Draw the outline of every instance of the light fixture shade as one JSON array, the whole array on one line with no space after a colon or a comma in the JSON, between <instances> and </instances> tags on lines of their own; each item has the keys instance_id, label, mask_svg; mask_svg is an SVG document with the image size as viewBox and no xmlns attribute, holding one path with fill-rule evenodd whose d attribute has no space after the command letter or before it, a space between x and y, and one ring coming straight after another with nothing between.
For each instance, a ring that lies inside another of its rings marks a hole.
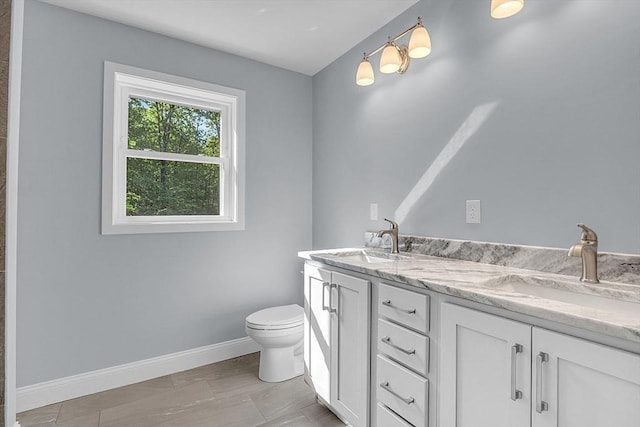
<instances>
[{"instance_id":1,"label":"light fixture shade","mask_svg":"<svg viewBox=\"0 0 640 427\"><path fill-rule=\"evenodd\" d=\"M411 35L408 48L408 55L412 58L422 58L428 56L431 52L431 40L428 31L423 25L419 25L412 31Z\"/></svg>"},{"instance_id":2,"label":"light fixture shade","mask_svg":"<svg viewBox=\"0 0 640 427\"><path fill-rule=\"evenodd\" d=\"M372 65L371 64L366 57L360 62L357 70L356 79L356 84L360 86L368 86L374 83L375 79Z\"/></svg>"},{"instance_id":3,"label":"light fixture shade","mask_svg":"<svg viewBox=\"0 0 640 427\"><path fill-rule=\"evenodd\" d=\"M379 68L381 72L387 74L397 72L400 68L402 64L402 59L399 51L397 47L391 43L387 43L387 44L382 53Z\"/></svg>"},{"instance_id":4,"label":"light fixture shade","mask_svg":"<svg viewBox=\"0 0 640 427\"><path fill-rule=\"evenodd\" d=\"M501 19L506 18L512 16L516 14L521 11L524 5L524 0L492 0L490 8L491 12L491 16L496 19Z\"/></svg>"}]
</instances>

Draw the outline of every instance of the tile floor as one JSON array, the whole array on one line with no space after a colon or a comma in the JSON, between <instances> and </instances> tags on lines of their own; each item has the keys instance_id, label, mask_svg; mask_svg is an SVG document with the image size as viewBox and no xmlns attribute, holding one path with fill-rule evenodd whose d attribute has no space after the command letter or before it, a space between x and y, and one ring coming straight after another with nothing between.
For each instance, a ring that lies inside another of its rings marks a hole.
<instances>
[{"instance_id":1,"label":"tile floor","mask_svg":"<svg viewBox=\"0 0 640 427\"><path fill-rule=\"evenodd\" d=\"M214 427L222 426L237 427L274 427L278 426L297 427L345 427L338 419L323 406L317 403L313 393L300 377L280 383L263 383L257 378L259 353L244 356L143 382L35 409L18 414L18 420L22 427L43 427L47 426L82 427Z\"/></svg>"}]
</instances>

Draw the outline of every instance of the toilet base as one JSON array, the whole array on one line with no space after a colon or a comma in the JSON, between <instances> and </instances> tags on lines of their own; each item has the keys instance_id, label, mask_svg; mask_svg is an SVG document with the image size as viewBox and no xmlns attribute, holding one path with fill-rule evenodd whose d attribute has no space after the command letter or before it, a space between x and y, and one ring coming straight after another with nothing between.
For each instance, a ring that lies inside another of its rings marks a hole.
<instances>
[{"instance_id":1,"label":"toilet base","mask_svg":"<svg viewBox=\"0 0 640 427\"><path fill-rule=\"evenodd\" d=\"M302 375L304 371L304 364L302 350L302 345L297 349L293 347L275 348L262 348L260 356L259 374L258 375L259 379L265 382L281 382Z\"/></svg>"}]
</instances>

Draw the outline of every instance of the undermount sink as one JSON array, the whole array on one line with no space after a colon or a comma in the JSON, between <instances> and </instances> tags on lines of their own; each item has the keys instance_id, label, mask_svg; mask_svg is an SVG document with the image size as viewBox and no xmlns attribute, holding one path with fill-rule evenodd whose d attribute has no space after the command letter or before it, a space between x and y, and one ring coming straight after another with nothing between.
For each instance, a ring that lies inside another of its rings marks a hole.
<instances>
[{"instance_id":1,"label":"undermount sink","mask_svg":"<svg viewBox=\"0 0 640 427\"><path fill-rule=\"evenodd\" d=\"M502 292L507 292L511 294L520 294L524 296L541 298L603 311L614 312L620 315L629 316L640 319L640 301L634 300L613 299L606 296L607 288L603 286L597 285L602 291L601 295L580 292L585 285L579 282L573 283L557 281L528 276L512 275L505 275L481 283L481 286Z\"/></svg>"},{"instance_id":2,"label":"undermount sink","mask_svg":"<svg viewBox=\"0 0 640 427\"><path fill-rule=\"evenodd\" d=\"M397 254L385 253L385 252L362 249L340 252L329 254L345 261L353 261L373 264L380 263L385 263L407 259L408 257Z\"/></svg>"}]
</instances>

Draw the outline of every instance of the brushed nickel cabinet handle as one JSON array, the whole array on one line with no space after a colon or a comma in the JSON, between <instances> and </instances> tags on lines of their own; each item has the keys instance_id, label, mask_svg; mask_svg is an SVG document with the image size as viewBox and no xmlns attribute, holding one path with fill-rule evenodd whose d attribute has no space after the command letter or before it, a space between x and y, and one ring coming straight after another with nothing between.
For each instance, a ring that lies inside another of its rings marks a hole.
<instances>
[{"instance_id":1,"label":"brushed nickel cabinet handle","mask_svg":"<svg viewBox=\"0 0 640 427\"><path fill-rule=\"evenodd\" d=\"M387 381L385 382L380 383L380 387L384 389L402 401L407 404L411 404L415 402L414 398L410 396L407 398L405 398L393 391L389 386L389 382Z\"/></svg>"},{"instance_id":2,"label":"brushed nickel cabinet handle","mask_svg":"<svg viewBox=\"0 0 640 427\"><path fill-rule=\"evenodd\" d=\"M516 379L517 377L517 354L523 352L523 346L517 343L511 347L511 400L515 401L522 398L522 392L517 389Z\"/></svg>"},{"instance_id":3,"label":"brushed nickel cabinet handle","mask_svg":"<svg viewBox=\"0 0 640 427\"><path fill-rule=\"evenodd\" d=\"M536 358L536 412L541 413L548 410L548 403L542 400L542 364L549 361L549 354L540 351Z\"/></svg>"},{"instance_id":4,"label":"brushed nickel cabinet handle","mask_svg":"<svg viewBox=\"0 0 640 427\"><path fill-rule=\"evenodd\" d=\"M336 313L338 308L334 308L333 301L333 291L332 291L334 288L337 289L338 285L334 283L331 283L329 287L329 294L330 296L329 301L329 305L328 309L329 313ZM339 300L338 303L339 305Z\"/></svg>"},{"instance_id":5,"label":"brushed nickel cabinet handle","mask_svg":"<svg viewBox=\"0 0 640 427\"><path fill-rule=\"evenodd\" d=\"M330 286L330 283L328 282L323 282L322 285L322 310L329 310L329 307L325 304L325 300L326 288Z\"/></svg>"},{"instance_id":6,"label":"brushed nickel cabinet handle","mask_svg":"<svg viewBox=\"0 0 640 427\"><path fill-rule=\"evenodd\" d=\"M408 314L413 314L417 313L415 308L411 308L407 309L398 307L393 305L390 299L388 299L383 301L382 300L382 304L389 307L396 309L396 310L404 312Z\"/></svg>"},{"instance_id":7,"label":"brushed nickel cabinet handle","mask_svg":"<svg viewBox=\"0 0 640 427\"><path fill-rule=\"evenodd\" d=\"M381 338L381 342L382 342L404 353L408 355L412 355L416 352L414 348L406 349L401 347L391 342L391 338L387 336Z\"/></svg>"}]
</instances>

